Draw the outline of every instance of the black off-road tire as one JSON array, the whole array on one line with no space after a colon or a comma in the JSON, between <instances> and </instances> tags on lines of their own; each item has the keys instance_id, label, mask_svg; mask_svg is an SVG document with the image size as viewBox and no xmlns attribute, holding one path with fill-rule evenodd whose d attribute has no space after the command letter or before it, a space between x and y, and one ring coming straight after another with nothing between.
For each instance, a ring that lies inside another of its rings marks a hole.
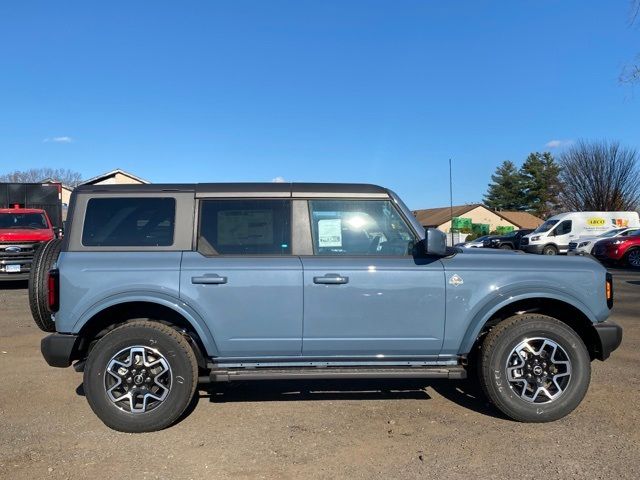
<instances>
[{"instance_id":1,"label":"black off-road tire","mask_svg":"<svg viewBox=\"0 0 640 480\"><path fill-rule=\"evenodd\" d=\"M623 264L627 267L634 269L640 269L640 264L636 262L638 262L638 255L640 255L640 248L633 248L628 251L625 255Z\"/></svg>"},{"instance_id":2,"label":"black off-road tire","mask_svg":"<svg viewBox=\"0 0 640 480\"><path fill-rule=\"evenodd\" d=\"M62 240L58 239L53 239L43 245L35 252L29 275L28 292L29 305L34 321L39 328L46 332L55 332L55 323L51 318L52 313L48 305L48 273L57 260L61 250L62 244Z\"/></svg>"},{"instance_id":3,"label":"black off-road tire","mask_svg":"<svg viewBox=\"0 0 640 480\"><path fill-rule=\"evenodd\" d=\"M90 406L103 423L114 430L133 433L157 431L165 428L177 421L190 403L196 390L198 379L198 367L195 353L187 341L178 331L164 324L144 319L136 319L116 328L100 339L90 351L84 371L83 384L85 395ZM168 363L170 367L171 384L167 397L154 408L143 413L132 413L126 410L128 406L122 402L115 403L108 397L105 376L110 375L106 371L109 362L117 353L134 346L141 346L156 350Z\"/></svg>"},{"instance_id":4,"label":"black off-road tire","mask_svg":"<svg viewBox=\"0 0 640 480\"><path fill-rule=\"evenodd\" d=\"M566 416L578 406L584 397L589 387L591 371L590 357L586 347L581 339L573 329L559 320L545 315L535 314L524 314L511 317L501 322L489 332L481 346L478 365L478 372L480 383L485 394L494 405L507 416L517 421L540 423L554 421ZM521 342L536 337L543 337L551 340L563 348L571 362L571 375L569 381L561 395L547 403L531 403L521 398L507 378L507 363L513 349Z\"/></svg>"}]
</instances>

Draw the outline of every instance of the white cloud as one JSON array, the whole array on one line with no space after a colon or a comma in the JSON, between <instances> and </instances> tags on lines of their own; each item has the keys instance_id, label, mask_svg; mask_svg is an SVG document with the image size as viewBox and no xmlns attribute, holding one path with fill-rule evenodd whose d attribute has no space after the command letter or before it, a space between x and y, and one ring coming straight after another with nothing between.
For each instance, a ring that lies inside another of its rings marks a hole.
<instances>
[{"instance_id":1,"label":"white cloud","mask_svg":"<svg viewBox=\"0 0 640 480\"><path fill-rule=\"evenodd\" d=\"M278 176L272 179L273 184L274 183L286 183L286 182L285 178L281 176Z\"/></svg>"},{"instance_id":2,"label":"white cloud","mask_svg":"<svg viewBox=\"0 0 640 480\"><path fill-rule=\"evenodd\" d=\"M571 145L573 142L573 140L567 140L553 139L545 144L546 148L552 148L550 149L563 147Z\"/></svg>"},{"instance_id":3,"label":"white cloud","mask_svg":"<svg viewBox=\"0 0 640 480\"><path fill-rule=\"evenodd\" d=\"M63 143L71 143L74 141L72 137L66 136L55 136L57 137L52 137L46 138L42 141L46 142Z\"/></svg>"}]
</instances>

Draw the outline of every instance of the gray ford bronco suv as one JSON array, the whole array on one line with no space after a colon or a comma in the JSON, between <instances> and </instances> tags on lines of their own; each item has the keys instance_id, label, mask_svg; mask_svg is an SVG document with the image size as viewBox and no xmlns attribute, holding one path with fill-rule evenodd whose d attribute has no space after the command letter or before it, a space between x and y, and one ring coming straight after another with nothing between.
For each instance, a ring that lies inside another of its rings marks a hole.
<instances>
[{"instance_id":1,"label":"gray ford bronco suv","mask_svg":"<svg viewBox=\"0 0 640 480\"><path fill-rule=\"evenodd\" d=\"M612 277L594 260L578 257L547 257L488 249L468 250L445 248L445 234L433 229L425 231L393 191L373 185L341 184L269 183L265 184L82 185L73 192L65 240L54 240L39 250L31 276L30 299L34 318L41 329L54 332L42 340L42 352L49 365L83 371L83 388L92 410L110 428L130 432L154 431L171 425L186 411L199 384L239 380L365 378L478 378L484 394L502 412L513 419L528 422L554 421L570 413L583 399L590 381L590 361L606 359L621 342L622 329L607 319L613 303Z\"/></svg>"}]
</instances>

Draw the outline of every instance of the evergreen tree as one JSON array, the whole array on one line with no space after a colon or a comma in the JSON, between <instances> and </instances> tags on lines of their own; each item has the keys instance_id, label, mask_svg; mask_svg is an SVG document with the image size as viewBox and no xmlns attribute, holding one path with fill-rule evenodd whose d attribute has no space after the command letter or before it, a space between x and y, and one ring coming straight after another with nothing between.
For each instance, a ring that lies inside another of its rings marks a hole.
<instances>
[{"instance_id":1,"label":"evergreen tree","mask_svg":"<svg viewBox=\"0 0 640 480\"><path fill-rule=\"evenodd\" d=\"M561 168L549 152L540 153L534 152L529 155L520 169L523 185L525 209L535 215L541 218L546 218L558 212L561 208L559 198L561 187L561 183L559 177Z\"/></svg>"},{"instance_id":2,"label":"evergreen tree","mask_svg":"<svg viewBox=\"0 0 640 480\"><path fill-rule=\"evenodd\" d=\"M524 195L523 182L522 176L512 161L504 161L496 170L496 171L491 177L492 182L488 185L488 190L484 197L485 203L489 208L496 210L524 210L526 206Z\"/></svg>"}]
</instances>

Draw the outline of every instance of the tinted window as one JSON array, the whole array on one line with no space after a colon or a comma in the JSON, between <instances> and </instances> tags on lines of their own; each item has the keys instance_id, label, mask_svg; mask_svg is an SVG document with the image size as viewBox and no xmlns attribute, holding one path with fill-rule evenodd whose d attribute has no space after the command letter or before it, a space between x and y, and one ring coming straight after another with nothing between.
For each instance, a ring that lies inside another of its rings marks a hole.
<instances>
[{"instance_id":1,"label":"tinted window","mask_svg":"<svg viewBox=\"0 0 640 480\"><path fill-rule=\"evenodd\" d=\"M0 228L5 229L47 229L48 227L44 214L38 213L4 213L0 215Z\"/></svg>"},{"instance_id":2,"label":"tinted window","mask_svg":"<svg viewBox=\"0 0 640 480\"><path fill-rule=\"evenodd\" d=\"M206 255L225 254L268 255L286 255L291 253L290 228L291 205L289 200L205 200L201 202L198 247L198 251Z\"/></svg>"},{"instance_id":3,"label":"tinted window","mask_svg":"<svg viewBox=\"0 0 640 480\"><path fill-rule=\"evenodd\" d=\"M390 201L380 201L325 200L321 201L310 201L311 218L314 248L314 252L319 255L408 255L412 250L415 241L415 237L405 222L396 210Z\"/></svg>"},{"instance_id":4,"label":"tinted window","mask_svg":"<svg viewBox=\"0 0 640 480\"><path fill-rule=\"evenodd\" d=\"M88 201L84 224L82 239L83 246L169 246L173 244L175 216L175 198L137 198L93 198Z\"/></svg>"},{"instance_id":5,"label":"tinted window","mask_svg":"<svg viewBox=\"0 0 640 480\"><path fill-rule=\"evenodd\" d=\"M572 228L572 221L570 220L566 220L562 222L555 228L554 233L556 235L562 235L570 233Z\"/></svg>"}]
</instances>

